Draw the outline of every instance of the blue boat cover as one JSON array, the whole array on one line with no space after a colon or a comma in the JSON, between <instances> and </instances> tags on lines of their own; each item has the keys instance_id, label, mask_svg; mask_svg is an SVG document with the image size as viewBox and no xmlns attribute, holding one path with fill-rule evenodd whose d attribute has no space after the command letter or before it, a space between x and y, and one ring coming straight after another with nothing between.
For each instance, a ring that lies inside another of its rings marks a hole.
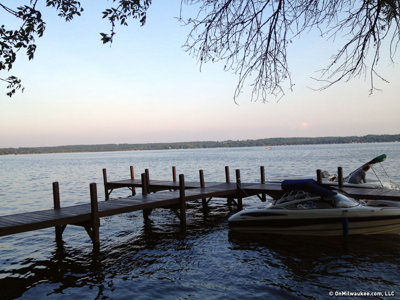
<instances>
[{"instance_id":1,"label":"blue boat cover","mask_svg":"<svg viewBox=\"0 0 400 300\"><path fill-rule=\"evenodd\" d=\"M323 196L328 197L336 195L337 193L335 192L320 186L315 180L311 179L300 179L298 180L286 180L282 181L281 186L283 190L287 191L300 190L311 193L315 195Z\"/></svg>"}]
</instances>

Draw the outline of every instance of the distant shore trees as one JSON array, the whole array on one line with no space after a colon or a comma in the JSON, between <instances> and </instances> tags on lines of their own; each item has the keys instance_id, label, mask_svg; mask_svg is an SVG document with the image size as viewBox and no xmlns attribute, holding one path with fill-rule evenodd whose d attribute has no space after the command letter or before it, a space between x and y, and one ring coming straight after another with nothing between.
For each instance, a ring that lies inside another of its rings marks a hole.
<instances>
[{"instance_id":1,"label":"distant shore trees","mask_svg":"<svg viewBox=\"0 0 400 300\"><path fill-rule=\"evenodd\" d=\"M373 135L359 136L337 137L302 137L280 138L270 138L251 140L252 139L244 140L208 141L179 142L173 143L158 143L136 144L112 144L90 145L72 145L48 147L31 147L9 148L0 148L0 155L19 154L61 153L80 152L97 152L120 151L145 150L157 150L180 149L215 148L242 147L251 147L260 146L269 147L274 146L297 145L337 144L360 143L372 143L395 142L400 142L400 134L395 135Z\"/></svg>"},{"instance_id":2,"label":"distant shore trees","mask_svg":"<svg viewBox=\"0 0 400 300\"><path fill-rule=\"evenodd\" d=\"M395 63L400 37L400 1L396 0L261 0L181 0L181 13L186 5L198 8L196 16L184 17L182 13L179 20L192 29L183 47L202 64L209 62L223 61L225 70L234 72L239 78L234 95L235 100L242 91L245 83L250 82L253 100L268 101L269 96L281 97L287 88L291 89L293 85L288 60L288 51L301 35L316 30L323 39L341 41L337 51L333 53L330 61L321 70L317 80L322 83L321 89L325 89L338 82L350 80L361 75L368 75L372 94L376 88L375 79L386 81L382 75L377 72L377 66L383 55ZM25 52L29 59L33 59L36 48L36 39L43 36L46 24L39 9L39 3L55 9L60 17L67 22L82 14L81 1L69 0L26 0L26 4L14 8L10 0L7 5L0 3L0 11L14 17L20 21L19 27L13 28L2 24L0 28L0 73L10 72L18 54ZM141 25L145 25L148 8L153 5L151 0L111 0L109 8L105 8L102 17L110 22L110 32L101 34L102 43L111 43L115 37L117 26L126 25L132 20L138 20ZM0 76L0 80L6 84L7 95L11 96L18 90L23 90L21 80L13 74L7 77ZM388 41L389 47L382 54L382 43Z\"/></svg>"}]
</instances>

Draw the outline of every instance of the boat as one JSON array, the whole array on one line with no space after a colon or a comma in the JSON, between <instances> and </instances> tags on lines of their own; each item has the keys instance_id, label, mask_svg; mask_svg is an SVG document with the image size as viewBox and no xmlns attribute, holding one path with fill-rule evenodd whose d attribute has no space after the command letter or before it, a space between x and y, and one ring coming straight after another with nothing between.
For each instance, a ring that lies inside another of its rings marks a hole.
<instances>
[{"instance_id":1,"label":"boat","mask_svg":"<svg viewBox=\"0 0 400 300\"><path fill-rule=\"evenodd\" d=\"M358 185L358 187L368 187L383 188L400 190L399 186L391 179L382 163L386 160L387 156L386 154L382 154L365 163L356 169L351 172L345 177L343 178L343 182L352 185ZM365 168L367 166L369 166L371 171L367 173L375 175L372 179L370 177L366 183L360 184L351 182L352 175ZM339 180L337 174L331 175L326 171L322 172L323 181L328 182L336 182Z\"/></svg>"},{"instance_id":2,"label":"boat","mask_svg":"<svg viewBox=\"0 0 400 300\"><path fill-rule=\"evenodd\" d=\"M365 188L371 188L378 189L382 190L382 199L370 199L368 200L358 199L362 203L369 206L383 207L387 206L392 207L400 207L400 201L393 200L389 200L384 198L385 190L395 190L400 191L400 187L394 182L388 174L385 168L381 163L386 160L387 157L386 154L381 154L361 166L346 176L343 180L346 186L350 187ZM373 179L369 178L367 182L362 184L352 183L350 179L352 175L365 167L365 166L369 166L371 170L367 173L376 175ZM337 182L337 174L332 176L326 176L324 181L326 184L326 178L331 182Z\"/></svg>"},{"instance_id":3,"label":"boat","mask_svg":"<svg viewBox=\"0 0 400 300\"><path fill-rule=\"evenodd\" d=\"M246 209L231 216L228 220L230 229L234 231L286 235L321 236L332 236L363 235L400 233L400 207L373 207L367 206L339 192L321 186L314 179L301 179L299 180L286 180L281 183L282 188L285 192L284 196L276 200L272 200L269 204L260 208Z\"/></svg>"},{"instance_id":4,"label":"boat","mask_svg":"<svg viewBox=\"0 0 400 300\"><path fill-rule=\"evenodd\" d=\"M387 156L386 154L382 154L365 163L351 172L343 178L343 183L348 186L354 187L379 188L400 190L400 187L391 179L382 163L386 160ZM363 169L366 165L370 166L371 171L368 171L368 174L373 174L374 176L372 179L368 178L367 183L359 184L354 184L349 182L352 175L361 169ZM285 180L304 179L317 179L315 175L295 175L297 176L283 177L278 177L268 178L267 182L272 183L279 183ZM338 174L331 174L326 170L321 172L322 178L322 183L330 185L334 185L338 183Z\"/></svg>"},{"instance_id":5,"label":"boat","mask_svg":"<svg viewBox=\"0 0 400 300\"><path fill-rule=\"evenodd\" d=\"M385 206L400 207L400 187L391 179L382 163L387 159L386 154L382 154L365 163L353 171L343 178L343 186L345 191L349 192L349 188L353 190L352 195L357 198L357 200L366 205L371 206L376 206L381 207ZM351 176L359 170L364 168L366 165L370 166L370 171L367 172L367 182L360 184L349 183ZM336 174L332 175L326 171L321 172L322 178L321 182L323 186L327 186L329 188L338 188L338 177ZM381 195L378 199L364 199L361 197L356 197L354 192L354 188L361 189L378 190ZM301 176L280 177L270 178L266 181L269 183L281 183L285 180L317 179L317 175L309 176ZM278 199L284 194L279 191L268 194L274 199ZM393 195L397 193L398 199L393 199ZM392 195L389 198L385 195Z\"/></svg>"}]
</instances>

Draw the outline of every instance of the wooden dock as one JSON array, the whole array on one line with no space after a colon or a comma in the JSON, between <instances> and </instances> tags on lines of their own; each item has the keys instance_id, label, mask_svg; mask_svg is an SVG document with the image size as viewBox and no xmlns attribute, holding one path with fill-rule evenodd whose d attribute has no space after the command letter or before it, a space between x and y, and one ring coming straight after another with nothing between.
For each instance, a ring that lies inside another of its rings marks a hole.
<instances>
[{"instance_id":1,"label":"wooden dock","mask_svg":"<svg viewBox=\"0 0 400 300\"><path fill-rule=\"evenodd\" d=\"M176 210L182 227L186 226L186 202L201 199L204 209L212 198L226 198L228 202L236 205L239 211L243 208L242 199L252 196L257 195L261 201L266 201L266 194L275 199L283 193L280 183L265 182L264 167L260 167L260 183L241 183L240 170L235 170L236 180L231 182L229 174L229 167L225 167L225 182L205 182L203 171L199 169L199 182L185 182L184 175L180 173L178 182L176 178L176 170L173 166L172 181L150 179L149 170L145 170L140 179L135 179L133 170L131 166L131 178L126 180L108 181L106 169L103 169L103 175L105 195L105 201L98 201L97 187L95 183L90 184L90 203L65 207L61 207L60 202L59 187L57 182L53 182L53 193L54 209L0 216L0 236L4 236L29 231L52 227L55 227L56 242L62 241L62 234L67 225L75 225L84 227L96 248L100 243L99 234L100 218L108 216L142 210L144 219L148 219L152 209L161 208L170 208ZM317 181L323 185L328 185L332 188L342 190L350 196L359 199L383 199L400 201L400 191L384 190L374 188L358 187L344 185L342 180L335 184L330 183L322 184L319 169L317 175ZM133 196L110 200L110 195L113 190L120 188L130 188ZM141 188L143 193L136 195L136 188Z\"/></svg>"}]
</instances>

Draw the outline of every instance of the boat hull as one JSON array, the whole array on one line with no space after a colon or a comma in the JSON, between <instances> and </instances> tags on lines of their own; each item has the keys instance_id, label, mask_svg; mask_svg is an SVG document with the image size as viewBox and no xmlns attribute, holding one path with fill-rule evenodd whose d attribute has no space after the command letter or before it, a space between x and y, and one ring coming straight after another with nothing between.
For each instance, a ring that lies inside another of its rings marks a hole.
<instances>
[{"instance_id":1,"label":"boat hull","mask_svg":"<svg viewBox=\"0 0 400 300\"><path fill-rule=\"evenodd\" d=\"M328 211L316 209L311 212L307 211L296 211L271 209L247 211L243 211L233 216L229 220L230 229L237 231L286 235L330 236L387 234L400 232L400 208L374 208L360 207L360 209Z\"/></svg>"}]
</instances>

